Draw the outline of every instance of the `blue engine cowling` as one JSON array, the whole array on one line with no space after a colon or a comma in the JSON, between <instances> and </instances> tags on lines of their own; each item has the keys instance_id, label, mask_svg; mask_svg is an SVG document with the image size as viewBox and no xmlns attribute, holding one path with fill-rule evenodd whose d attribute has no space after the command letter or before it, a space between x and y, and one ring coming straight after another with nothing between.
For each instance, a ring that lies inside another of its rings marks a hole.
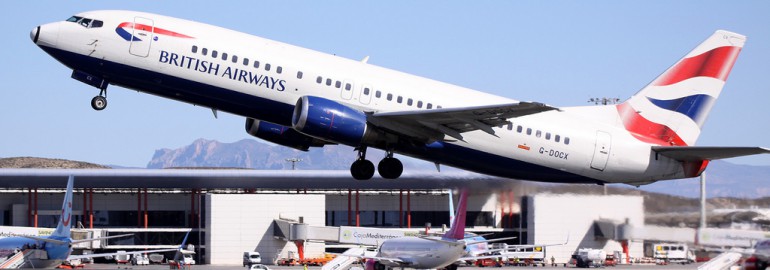
<instances>
[{"instance_id":1,"label":"blue engine cowling","mask_svg":"<svg viewBox=\"0 0 770 270\"><path fill-rule=\"evenodd\" d=\"M308 151L309 147L321 147L328 143L318 139L302 134L291 128L284 126L268 122L247 118L245 126L247 133L255 137L274 143L285 146L304 151Z\"/></svg>"},{"instance_id":2,"label":"blue engine cowling","mask_svg":"<svg viewBox=\"0 0 770 270\"><path fill-rule=\"evenodd\" d=\"M347 106L334 101L319 97L313 96L303 96L297 101L294 113L292 119L293 128L301 133L318 138L355 147L364 144L373 133L367 127L367 118L364 112Z\"/></svg>"}]
</instances>

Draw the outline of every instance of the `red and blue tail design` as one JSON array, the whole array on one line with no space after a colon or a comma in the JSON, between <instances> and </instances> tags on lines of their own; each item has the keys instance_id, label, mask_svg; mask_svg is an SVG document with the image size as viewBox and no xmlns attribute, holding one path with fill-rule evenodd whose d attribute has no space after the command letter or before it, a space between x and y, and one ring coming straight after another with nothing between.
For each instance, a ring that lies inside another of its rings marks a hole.
<instances>
[{"instance_id":1,"label":"red and blue tail design","mask_svg":"<svg viewBox=\"0 0 770 270\"><path fill-rule=\"evenodd\" d=\"M460 192L460 198L458 202L458 206L456 212L455 217L451 225L450 230L445 233L442 237L442 239L449 240L460 240L465 239L465 232L466 214L467 204L468 190L463 188Z\"/></svg>"},{"instance_id":2,"label":"red and blue tail design","mask_svg":"<svg viewBox=\"0 0 770 270\"><path fill-rule=\"evenodd\" d=\"M718 30L711 36L635 95L616 107L624 126L633 136L642 141L653 144L667 146L676 145L681 146L694 145L700 133L708 114L719 95L743 45L746 39L743 35L721 30Z\"/></svg>"},{"instance_id":3,"label":"red and blue tail design","mask_svg":"<svg viewBox=\"0 0 770 270\"><path fill-rule=\"evenodd\" d=\"M127 41L134 41L132 42L142 41L140 38L132 34L132 32L139 31L143 31L145 32L181 38L193 38L193 37L182 34L153 26L144 24L127 22L123 22L117 26L115 30L117 34Z\"/></svg>"},{"instance_id":4,"label":"red and blue tail design","mask_svg":"<svg viewBox=\"0 0 770 270\"><path fill-rule=\"evenodd\" d=\"M69 176L66 190L62 207L61 214L59 221L55 230L51 236L56 239L70 239L71 235L70 230L72 223L72 208L73 194L74 178L73 176Z\"/></svg>"}]
</instances>

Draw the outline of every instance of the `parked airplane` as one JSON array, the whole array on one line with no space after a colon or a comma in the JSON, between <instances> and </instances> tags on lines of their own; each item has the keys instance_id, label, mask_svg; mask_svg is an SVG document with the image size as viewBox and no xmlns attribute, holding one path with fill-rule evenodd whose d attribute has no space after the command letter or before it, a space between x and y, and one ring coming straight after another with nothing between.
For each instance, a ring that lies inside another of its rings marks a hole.
<instances>
[{"instance_id":1,"label":"parked airplane","mask_svg":"<svg viewBox=\"0 0 770 270\"><path fill-rule=\"evenodd\" d=\"M107 106L106 91L110 84L211 108L215 116L219 110L246 117L246 129L249 134L268 141L301 150L332 144L344 144L357 148L359 158L351 164L351 175L358 180L370 179L375 173L374 164L365 158L368 146L383 149L387 154L376 167L381 177L389 179L398 178L404 170L394 152L433 162L497 176L537 181L579 183L624 183L636 185L663 180L699 176L711 160L770 152L760 147L700 147L695 145L707 115L719 95L745 41L743 35L719 30L632 97L618 105L555 108L541 103L518 101L403 73L368 64L367 59L355 61L201 23L153 14L130 11L93 11L78 14L66 20L35 27L29 34L34 43L51 56L74 71L71 77L99 89L100 93L91 101L93 109L102 110Z\"/></svg>"},{"instance_id":2,"label":"parked airplane","mask_svg":"<svg viewBox=\"0 0 770 270\"><path fill-rule=\"evenodd\" d=\"M72 215L72 204L74 177L70 176L68 182L61 213L56 229L51 235L43 237L33 236L17 236L0 238L0 269L17 268L53 268L60 265L66 260L112 256L118 253L106 253L82 255L71 255L73 245L81 243L128 236L131 234L76 240L72 240L70 230ZM179 249L157 249L155 250L133 251L122 253L125 254L142 254L152 252L160 252L175 251Z\"/></svg>"},{"instance_id":3,"label":"parked airplane","mask_svg":"<svg viewBox=\"0 0 770 270\"><path fill-rule=\"evenodd\" d=\"M747 255L748 257L744 262L743 269L747 270L766 269L770 264L770 239L765 239L767 240L762 240L756 243L753 249L748 250L736 253ZM728 250L727 252L736 252Z\"/></svg>"},{"instance_id":4,"label":"parked airplane","mask_svg":"<svg viewBox=\"0 0 770 270\"><path fill-rule=\"evenodd\" d=\"M365 254L356 254L344 253L339 255L367 259L367 270L382 270L388 267L406 267L418 269L435 269L439 268L456 269L456 263L466 252L466 245L476 244L466 239L465 228L468 190L461 190L456 215L450 228L443 236L404 237L385 240L380 245L376 254L372 256Z\"/></svg>"}]
</instances>

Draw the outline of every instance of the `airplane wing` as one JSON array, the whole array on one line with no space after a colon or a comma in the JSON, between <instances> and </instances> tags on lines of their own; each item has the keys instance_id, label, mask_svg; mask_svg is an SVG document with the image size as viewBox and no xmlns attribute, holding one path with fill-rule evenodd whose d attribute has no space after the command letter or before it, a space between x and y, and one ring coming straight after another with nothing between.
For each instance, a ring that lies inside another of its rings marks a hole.
<instances>
[{"instance_id":1,"label":"airplane wing","mask_svg":"<svg viewBox=\"0 0 770 270\"><path fill-rule=\"evenodd\" d=\"M516 103L457 108L450 108L376 113L369 115L368 120L374 125L416 138L428 141L439 141L444 140L444 135L449 136L458 140L463 141L462 133L477 130L481 130L491 135L495 135L493 127L509 123L508 119L558 109L541 103L531 102L520 102Z\"/></svg>"},{"instance_id":2,"label":"airplane wing","mask_svg":"<svg viewBox=\"0 0 770 270\"><path fill-rule=\"evenodd\" d=\"M652 150L658 154L669 157L676 160L683 161L698 161L720 159L730 158L749 155L770 153L770 149L759 147L715 147L693 146L652 146Z\"/></svg>"},{"instance_id":3,"label":"airplane wing","mask_svg":"<svg viewBox=\"0 0 770 270\"><path fill-rule=\"evenodd\" d=\"M79 255L71 255L67 257L67 260L72 260L89 258L93 258L106 257L120 255L126 255L143 254L159 252L178 251L178 248L170 248L168 249L156 249L152 250L130 251L123 252L105 253L91 254Z\"/></svg>"},{"instance_id":4,"label":"airplane wing","mask_svg":"<svg viewBox=\"0 0 770 270\"><path fill-rule=\"evenodd\" d=\"M24 235L20 235L10 234L13 236L18 237L22 237L31 239L39 241L48 242L53 244L62 245L67 245L67 242L59 240L54 239L50 239L46 237L41 237Z\"/></svg>"},{"instance_id":5,"label":"airplane wing","mask_svg":"<svg viewBox=\"0 0 770 270\"><path fill-rule=\"evenodd\" d=\"M464 244L469 245L470 245L482 243L494 242L506 240L515 239L518 237L506 237L504 238L499 238L483 240L473 241L467 242Z\"/></svg>"},{"instance_id":6,"label":"airplane wing","mask_svg":"<svg viewBox=\"0 0 770 270\"><path fill-rule=\"evenodd\" d=\"M119 235L109 236L104 237L90 238L86 239L72 240L71 242L72 244L76 244L86 242L97 241L107 239L117 238L129 236L131 236L134 234L123 234Z\"/></svg>"},{"instance_id":7,"label":"airplane wing","mask_svg":"<svg viewBox=\"0 0 770 270\"><path fill-rule=\"evenodd\" d=\"M402 265L407 266L412 263L403 260L399 258L380 257L376 256L368 256L363 254L347 253L331 253L327 252L327 254L330 254L340 256L345 256L358 258L365 259L373 259L379 261L384 261L389 262L392 264L398 264Z\"/></svg>"}]
</instances>

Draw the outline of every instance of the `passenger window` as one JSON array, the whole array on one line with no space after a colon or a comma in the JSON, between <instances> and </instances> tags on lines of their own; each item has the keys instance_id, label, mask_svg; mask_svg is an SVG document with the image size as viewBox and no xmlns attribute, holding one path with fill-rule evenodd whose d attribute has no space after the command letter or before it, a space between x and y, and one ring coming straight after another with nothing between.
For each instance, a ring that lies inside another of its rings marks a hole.
<instances>
[{"instance_id":1,"label":"passenger window","mask_svg":"<svg viewBox=\"0 0 770 270\"><path fill-rule=\"evenodd\" d=\"M197 53L198 47L194 45L192 47L192 53Z\"/></svg>"},{"instance_id":2,"label":"passenger window","mask_svg":"<svg viewBox=\"0 0 770 270\"><path fill-rule=\"evenodd\" d=\"M408 98L407 103L408 106L412 106L413 102L414 101L410 98Z\"/></svg>"},{"instance_id":3,"label":"passenger window","mask_svg":"<svg viewBox=\"0 0 770 270\"><path fill-rule=\"evenodd\" d=\"M507 129L510 130L512 130L513 126L513 124L512 123L508 123L507 125Z\"/></svg>"},{"instance_id":4,"label":"passenger window","mask_svg":"<svg viewBox=\"0 0 770 270\"><path fill-rule=\"evenodd\" d=\"M565 145L569 145L570 141L570 138L569 137L565 137L564 140Z\"/></svg>"},{"instance_id":5,"label":"passenger window","mask_svg":"<svg viewBox=\"0 0 770 270\"><path fill-rule=\"evenodd\" d=\"M418 101L417 103L417 107L420 108L422 108L423 104L423 102L422 101Z\"/></svg>"},{"instance_id":6,"label":"passenger window","mask_svg":"<svg viewBox=\"0 0 770 270\"><path fill-rule=\"evenodd\" d=\"M560 135L555 135L554 139L556 143L557 142L560 142Z\"/></svg>"},{"instance_id":7,"label":"passenger window","mask_svg":"<svg viewBox=\"0 0 770 270\"><path fill-rule=\"evenodd\" d=\"M364 89L363 94L365 95L369 95L370 91L371 90L367 87L365 88Z\"/></svg>"},{"instance_id":8,"label":"passenger window","mask_svg":"<svg viewBox=\"0 0 770 270\"><path fill-rule=\"evenodd\" d=\"M519 133L521 133L523 131L523 127L520 125L518 125L517 128L516 132L517 131Z\"/></svg>"},{"instance_id":9,"label":"passenger window","mask_svg":"<svg viewBox=\"0 0 770 270\"><path fill-rule=\"evenodd\" d=\"M206 56L208 52L208 49L206 48L202 48L202 52L201 50L202 55Z\"/></svg>"},{"instance_id":10,"label":"passenger window","mask_svg":"<svg viewBox=\"0 0 770 270\"><path fill-rule=\"evenodd\" d=\"M527 128L526 133L527 135L531 135L532 133L532 129L531 128Z\"/></svg>"},{"instance_id":11,"label":"passenger window","mask_svg":"<svg viewBox=\"0 0 770 270\"><path fill-rule=\"evenodd\" d=\"M345 88L345 90L350 91L351 89L351 85L350 83L346 83Z\"/></svg>"},{"instance_id":12,"label":"passenger window","mask_svg":"<svg viewBox=\"0 0 770 270\"><path fill-rule=\"evenodd\" d=\"M99 28L103 26L103 21L99 20L94 20L91 25L91 28Z\"/></svg>"},{"instance_id":13,"label":"passenger window","mask_svg":"<svg viewBox=\"0 0 770 270\"><path fill-rule=\"evenodd\" d=\"M238 61L238 57L235 55L232 56L232 61L233 63L237 63Z\"/></svg>"},{"instance_id":14,"label":"passenger window","mask_svg":"<svg viewBox=\"0 0 770 270\"><path fill-rule=\"evenodd\" d=\"M226 53L222 53L222 60L226 61L228 58L228 54Z\"/></svg>"},{"instance_id":15,"label":"passenger window","mask_svg":"<svg viewBox=\"0 0 770 270\"><path fill-rule=\"evenodd\" d=\"M265 69L266 71L270 71L271 67L271 64L267 63L266 65L265 63Z\"/></svg>"},{"instance_id":16,"label":"passenger window","mask_svg":"<svg viewBox=\"0 0 770 270\"><path fill-rule=\"evenodd\" d=\"M304 74L300 71L298 71L297 74L297 79L302 79L303 75Z\"/></svg>"},{"instance_id":17,"label":"passenger window","mask_svg":"<svg viewBox=\"0 0 770 270\"><path fill-rule=\"evenodd\" d=\"M389 93L388 95L387 93L387 100L390 101L393 99L393 95Z\"/></svg>"},{"instance_id":18,"label":"passenger window","mask_svg":"<svg viewBox=\"0 0 770 270\"><path fill-rule=\"evenodd\" d=\"M335 87L338 88L342 87L341 86L341 82L340 81L336 81L335 83Z\"/></svg>"},{"instance_id":19,"label":"passenger window","mask_svg":"<svg viewBox=\"0 0 770 270\"><path fill-rule=\"evenodd\" d=\"M260 64L260 62L258 61L254 61L253 66L255 68L259 68Z\"/></svg>"},{"instance_id":20,"label":"passenger window","mask_svg":"<svg viewBox=\"0 0 770 270\"><path fill-rule=\"evenodd\" d=\"M427 104L426 108L428 109L432 109L433 106L432 103L427 103Z\"/></svg>"},{"instance_id":21,"label":"passenger window","mask_svg":"<svg viewBox=\"0 0 770 270\"><path fill-rule=\"evenodd\" d=\"M381 91L377 90L375 94L376 99L377 98L380 98L381 96Z\"/></svg>"},{"instance_id":22,"label":"passenger window","mask_svg":"<svg viewBox=\"0 0 770 270\"><path fill-rule=\"evenodd\" d=\"M317 83L321 84L323 80L321 76L318 76L316 80Z\"/></svg>"},{"instance_id":23,"label":"passenger window","mask_svg":"<svg viewBox=\"0 0 770 270\"><path fill-rule=\"evenodd\" d=\"M276 70L276 73L281 74L282 72L282 67L280 66L278 66Z\"/></svg>"},{"instance_id":24,"label":"passenger window","mask_svg":"<svg viewBox=\"0 0 770 270\"><path fill-rule=\"evenodd\" d=\"M331 86L332 82L332 80L328 78L326 80L326 84L327 86Z\"/></svg>"},{"instance_id":25,"label":"passenger window","mask_svg":"<svg viewBox=\"0 0 770 270\"><path fill-rule=\"evenodd\" d=\"M248 66L249 64L249 60L248 58L244 58L243 60L243 64L244 66Z\"/></svg>"},{"instance_id":26,"label":"passenger window","mask_svg":"<svg viewBox=\"0 0 770 270\"><path fill-rule=\"evenodd\" d=\"M214 58L217 58L218 54L219 53L215 50L212 50L211 56Z\"/></svg>"},{"instance_id":27,"label":"passenger window","mask_svg":"<svg viewBox=\"0 0 770 270\"><path fill-rule=\"evenodd\" d=\"M403 97L402 96L398 96L397 99L397 103L402 103L403 101Z\"/></svg>"},{"instance_id":28,"label":"passenger window","mask_svg":"<svg viewBox=\"0 0 770 270\"><path fill-rule=\"evenodd\" d=\"M535 137L536 136L538 138L542 137L541 136L541 132L542 131L538 130L537 129Z\"/></svg>"},{"instance_id":29,"label":"passenger window","mask_svg":"<svg viewBox=\"0 0 770 270\"><path fill-rule=\"evenodd\" d=\"M551 136L551 133L547 132L545 135L545 139L548 140L550 140Z\"/></svg>"}]
</instances>

